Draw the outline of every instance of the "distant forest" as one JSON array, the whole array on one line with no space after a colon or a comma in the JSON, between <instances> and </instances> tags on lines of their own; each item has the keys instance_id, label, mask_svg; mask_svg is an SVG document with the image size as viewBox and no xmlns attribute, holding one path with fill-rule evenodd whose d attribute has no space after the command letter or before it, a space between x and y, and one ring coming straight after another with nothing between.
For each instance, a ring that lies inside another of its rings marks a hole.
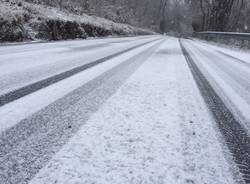
<instances>
[{"instance_id":1,"label":"distant forest","mask_svg":"<svg viewBox=\"0 0 250 184\"><path fill-rule=\"evenodd\" d=\"M250 0L26 0L26 1L35 3L44 4L51 6L55 6L78 14L86 13L90 15L94 15L110 19L117 22L130 24L136 26L153 29L153 30L161 32L177 32L182 33L196 31L227 31L250 32Z\"/></svg>"}]
</instances>

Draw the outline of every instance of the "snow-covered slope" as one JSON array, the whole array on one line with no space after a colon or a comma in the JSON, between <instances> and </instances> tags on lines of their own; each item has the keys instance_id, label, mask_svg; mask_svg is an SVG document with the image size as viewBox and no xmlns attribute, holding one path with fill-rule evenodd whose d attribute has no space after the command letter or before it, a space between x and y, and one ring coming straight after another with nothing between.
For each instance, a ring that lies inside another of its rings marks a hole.
<instances>
[{"instance_id":1,"label":"snow-covered slope","mask_svg":"<svg viewBox=\"0 0 250 184\"><path fill-rule=\"evenodd\" d=\"M114 35L129 35L148 34L152 34L153 32L123 24L116 23L106 19L92 16L84 15L78 15L70 13L64 10L60 10L56 8L19 1L13 0L0 0L0 33L0 42L9 41L17 41L42 39L43 40L57 40L70 39L92 37L96 37Z\"/></svg>"}]
</instances>

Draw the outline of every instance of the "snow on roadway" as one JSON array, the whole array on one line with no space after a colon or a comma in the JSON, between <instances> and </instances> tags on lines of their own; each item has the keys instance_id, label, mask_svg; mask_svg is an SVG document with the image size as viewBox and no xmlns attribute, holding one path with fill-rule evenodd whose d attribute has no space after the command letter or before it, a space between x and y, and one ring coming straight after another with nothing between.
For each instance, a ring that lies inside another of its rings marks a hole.
<instances>
[{"instance_id":1,"label":"snow on roadway","mask_svg":"<svg viewBox=\"0 0 250 184\"><path fill-rule=\"evenodd\" d=\"M223 99L225 103L247 130L250 133L250 127L249 123L250 119L250 95L249 91L250 87L250 80L249 82L250 74L250 68L243 63L235 61L235 59L227 57L222 54L213 52L215 51L209 47L201 46L201 44L197 42L189 41L185 41L187 50L192 54L193 59L194 59L222 99Z\"/></svg>"},{"instance_id":2,"label":"snow on roadway","mask_svg":"<svg viewBox=\"0 0 250 184\"><path fill-rule=\"evenodd\" d=\"M194 40L197 45L198 43L200 47L212 49L215 51L218 51L228 55L239 59L246 62L246 63L250 64L250 52L246 50L240 50L239 48L229 47L224 47L214 43L198 40L194 39L196 40Z\"/></svg>"},{"instance_id":3,"label":"snow on roadway","mask_svg":"<svg viewBox=\"0 0 250 184\"><path fill-rule=\"evenodd\" d=\"M107 183L124 184L136 184L140 183L147 184L160 183L164 184L185 183L233 184L234 181L230 171L230 167L223 155L223 151L216 132L215 123L210 116L190 72L183 56L177 39L172 39L167 41L151 56L108 101L92 117L66 145L54 157L35 177L29 184L48 184L57 183L64 184L89 183L103 184Z\"/></svg>"},{"instance_id":4,"label":"snow on roadway","mask_svg":"<svg viewBox=\"0 0 250 184\"><path fill-rule=\"evenodd\" d=\"M25 45L21 45L4 47L0 47L0 66L1 70L0 75L0 95L4 94L11 91L24 86L30 84L73 68L96 60L104 57L146 42L159 38L159 36L154 36L150 37L145 37L122 38L110 39L83 40L60 42L44 43Z\"/></svg>"},{"instance_id":5,"label":"snow on roadway","mask_svg":"<svg viewBox=\"0 0 250 184\"><path fill-rule=\"evenodd\" d=\"M0 133L4 131L18 123L22 120L28 117L34 113L40 110L71 92L104 73L124 62L130 58L146 50L156 43L162 40L153 42L142 47L133 50L116 57L87 70L54 84L47 87L24 97L6 105L0 108L0 115L1 119L0 126Z\"/></svg>"}]
</instances>

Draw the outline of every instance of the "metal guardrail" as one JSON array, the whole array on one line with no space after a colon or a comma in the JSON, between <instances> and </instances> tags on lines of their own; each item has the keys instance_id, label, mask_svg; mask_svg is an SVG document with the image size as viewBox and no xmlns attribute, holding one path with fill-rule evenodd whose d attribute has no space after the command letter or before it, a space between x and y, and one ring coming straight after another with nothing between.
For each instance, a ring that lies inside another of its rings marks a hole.
<instances>
[{"instance_id":1,"label":"metal guardrail","mask_svg":"<svg viewBox=\"0 0 250 184\"><path fill-rule=\"evenodd\" d=\"M193 33L193 36L196 37L205 39L210 40L216 38L221 38L225 39L223 38L242 40L246 40L250 41L250 33L245 33L229 32L215 32L210 31L206 32L199 32Z\"/></svg>"}]
</instances>

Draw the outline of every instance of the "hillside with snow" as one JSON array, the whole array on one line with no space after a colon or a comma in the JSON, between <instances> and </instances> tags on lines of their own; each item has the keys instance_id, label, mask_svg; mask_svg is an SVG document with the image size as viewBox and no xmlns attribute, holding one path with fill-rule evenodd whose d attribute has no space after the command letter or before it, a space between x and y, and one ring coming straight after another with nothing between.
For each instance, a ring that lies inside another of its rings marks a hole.
<instances>
[{"instance_id":1,"label":"hillside with snow","mask_svg":"<svg viewBox=\"0 0 250 184\"><path fill-rule=\"evenodd\" d=\"M49 6L20 1L12 0L0 0L1 5L0 16L0 42L12 42L32 40L60 40L93 37L115 36L126 35L126 36L133 35L140 35L151 34L154 32L143 29L134 27L129 25L118 23L102 18L94 16L90 16L86 14L77 15L64 9L60 9L56 7Z\"/></svg>"}]
</instances>

